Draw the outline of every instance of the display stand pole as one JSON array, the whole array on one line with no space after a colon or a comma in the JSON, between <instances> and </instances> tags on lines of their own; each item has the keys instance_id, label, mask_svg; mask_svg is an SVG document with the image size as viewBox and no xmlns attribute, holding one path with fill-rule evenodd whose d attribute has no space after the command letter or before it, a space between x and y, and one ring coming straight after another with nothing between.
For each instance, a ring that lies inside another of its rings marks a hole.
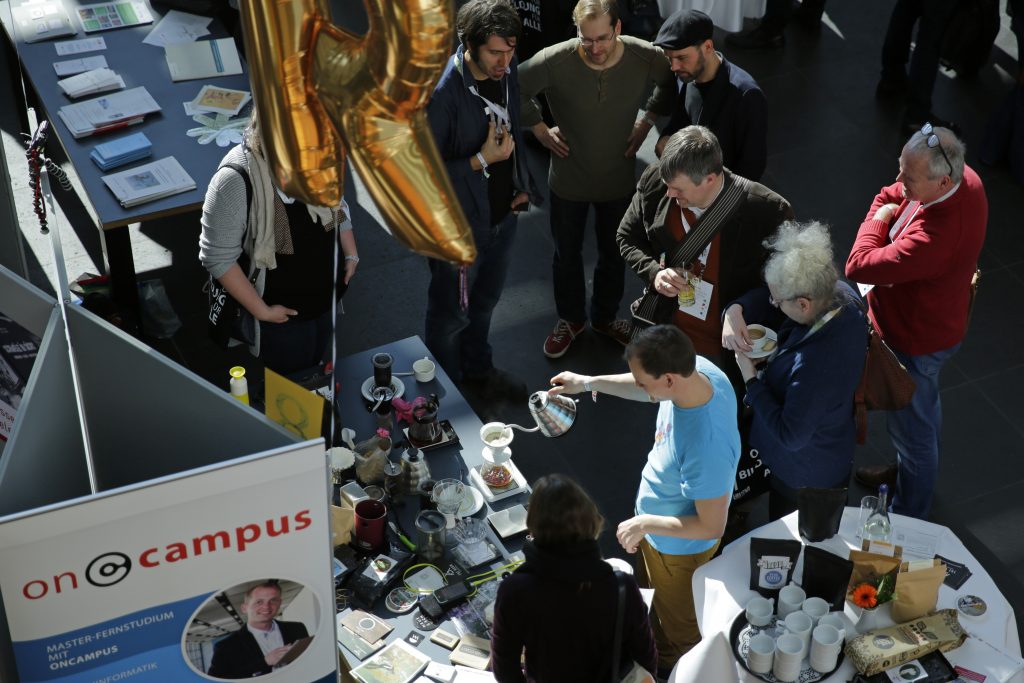
<instances>
[{"instance_id":1,"label":"display stand pole","mask_svg":"<svg viewBox=\"0 0 1024 683\"><path fill-rule=\"evenodd\" d=\"M75 351L71 338L67 309L71 304L69 284L64 259L59 226L59 214L50 188L49 175L53 168L59 173L58 177L62 185L68 181L61 170L43 155L49 132L49 123L42 119L31 139L26 154L29 163L30 175L34 193L34 208L40 222L41 230L50 234L54 269L57 285L57 299L60 306L70 363L72 386L78 413L91 494L96 494L99 490L89 436ZM52 230L48 230L47 208L52 218Z\"/></svg>"}]
</instances>

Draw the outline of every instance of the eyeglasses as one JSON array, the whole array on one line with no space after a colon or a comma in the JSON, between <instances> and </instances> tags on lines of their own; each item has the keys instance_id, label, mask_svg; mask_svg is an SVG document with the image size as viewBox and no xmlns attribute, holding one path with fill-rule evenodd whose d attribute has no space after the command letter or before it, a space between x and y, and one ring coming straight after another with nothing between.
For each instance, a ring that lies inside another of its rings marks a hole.
<instances>
[{"instance_id":1,"label":"eyeglasses","mask_svg":"<svg viewBox=\"0 0 1024 683\"><path fill-rule=\"evenodd\" d=\"M771 294L769 294L769 303L773 306L778 307L785 302L792 301L800 297L799 295L794 297L787 298L777 299Z\"/></svg>"},{"instance_id":2,"label":"eyeglasses","mask_svg":"<svg viewBox=\"0 0 1024 683\"><path fill-rule=\"evenodd\" d=\"M615 38L615 34L610 34L599 37L595 39L584 38L582 34L578 33L578 38L581 44L585 48L590 48L597 44L605 44L611 41Z\"/></svg>"},{"instance_id":3,"label":"eyeglasses","mask_svg":"<svg viewBox=\"0 0 1024 683\"><path fill-rule=\"evenodd\" d=\"M920 133L926 137L927 146L930 148L938 148L949 168L949 175L953 176L953 167L943 147L937 134L935 134L932 124L928 122L920 129Z\"/></svg>"}]
</instances>

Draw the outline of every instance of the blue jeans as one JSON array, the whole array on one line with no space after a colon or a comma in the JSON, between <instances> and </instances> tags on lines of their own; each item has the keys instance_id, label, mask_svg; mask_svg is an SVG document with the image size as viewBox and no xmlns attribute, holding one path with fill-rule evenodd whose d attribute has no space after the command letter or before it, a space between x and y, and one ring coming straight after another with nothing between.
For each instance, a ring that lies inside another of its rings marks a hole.
<instances>
[{"instance_id":1,"label":"blue jeans","mask_svg":"<svg viewBox=\"0 0 1024 683\"><path fill-rule=\"evenodd\" d=\"M896 491L892 501L892 512L926 520L930 510L937 478L941 427L941 406L939 392L939 376L942 365L960 348L959 344L948 349L930 354L913 356L894 350L895 354L906 367L917 385L911 403L905 409L887 412L887 427L897 451L898 461L898 475Z\"/></svg>"},{"instance_id":2,"label":"blue jeans","mask_svg":"<svg viewBox=\"0 0 1024 683\"><path fill-rule=\"evenodd\" d=\"M559 317L577 324L586 322L586 279L582 252L589 208L593 205L595 212L595 229L598 258L594 273L591 306L591 322L602 325L615 321L624 290L625 265L616 240L617 229L631 200L631 196L603 202L582 202L563 199L550 192L550 224L555 247L553 263L553 280L556 309Z\"/></svg>"},{"instance_id":3,"label":"blue jeans","mask_svg":"<svg viewBox=\"0 0 1024 683\"><path fill-rule=\"evenodd\" d=\"M485 374L493 367L491 346L488 339L492 313L501 296L511 258L511 251L516 231L517 217L510 213L500 224L485 231L474 230L478 258L468 269L468 310L462 310L460 302L459 267L436 259L428 259L431 276L428 293L425 327L425 343L454 382L465 376L477 376Z\"/></svg>"}]
</instances>

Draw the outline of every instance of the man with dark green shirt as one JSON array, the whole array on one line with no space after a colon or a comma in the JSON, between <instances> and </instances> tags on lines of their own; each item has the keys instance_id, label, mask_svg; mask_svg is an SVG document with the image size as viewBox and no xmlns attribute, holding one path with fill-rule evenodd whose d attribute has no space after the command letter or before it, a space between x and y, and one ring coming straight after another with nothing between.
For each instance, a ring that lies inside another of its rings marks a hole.
<instances>
[{"instance_id":1,"label":"man with dark green shirt","mask_svg":"<svg viewBox=\"0 0 1024 683\"><path fill-rule=\"evenodd\" d=\"M583 331L587 320L586 287L582 250L589 207L594 206L598 259L593 278L590 319L592 329L625 345L629 339L629 323L616 317L624 290L624 264L614 236L636 186L635 155L654 123L654 115L667 114L674 94L673 77L662 51L645 41L621 34L621 26L614 0L580 0L572 13L579 37L543 49L519 67L523 127L530 127L539 141L552 152L549 174L551 228L554 241L553 280L558 322L544 343L544 354L555 359L565 354L575 337ZM550 127L544 122L534 96L544 93L557 126ZM654 83L654 95L645 97ZM642 106L646 112L637 120Z\"/></svg>"}]
</instances>

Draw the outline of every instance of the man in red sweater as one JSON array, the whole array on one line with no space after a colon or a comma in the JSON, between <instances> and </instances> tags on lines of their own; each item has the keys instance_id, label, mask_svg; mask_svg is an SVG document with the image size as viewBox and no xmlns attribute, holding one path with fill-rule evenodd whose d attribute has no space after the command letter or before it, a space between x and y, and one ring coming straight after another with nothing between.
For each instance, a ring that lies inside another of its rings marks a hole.
<instances>
[{"instance_id":1,"label":"man in red sweater","mask_svg":"<svg viewBox=\"0 0 1024 683\"><path fill-rule=\"evenodd\" d=\"M888 414L888 429L898 453L897 485L892 511L924 519L928 515L937 478L941 416L939 374L944 362L956 352L966 332L971 281L985 236L988 213L987 197L978 174L964 163L965 146L951 130L924 125L902 148L897 182L880 190L860 227L846 265L846 276L872 288L867 297L872 321L881 336L908 369L917 385L911 405Z\"/></svg>"}]
</instances>

